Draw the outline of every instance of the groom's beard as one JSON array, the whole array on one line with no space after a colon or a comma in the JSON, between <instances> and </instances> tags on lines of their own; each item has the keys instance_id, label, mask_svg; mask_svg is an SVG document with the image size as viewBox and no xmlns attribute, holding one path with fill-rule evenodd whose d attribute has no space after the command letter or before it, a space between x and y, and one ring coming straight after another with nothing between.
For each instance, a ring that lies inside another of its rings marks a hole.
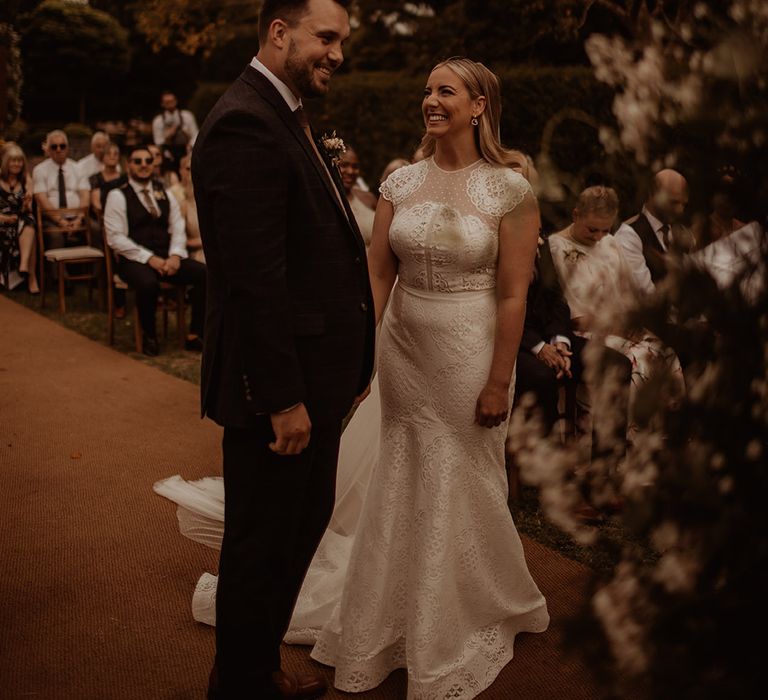
<instances>
[{"instance_id":1,"label":"groom's beard","mask_svg":"<svg viewBox=\"0 0 768 700\"><path fill-rule=\"evenodd\" d=\"M307 61L302 61L298 54L295 43L291 39L289 46L285 64L285 70L292 82L300 92L300 96L310 98L324 96L328 90L328 84L316 83L314 79L314 63ZM332 71L336 67L331 67Z\"/></svg>"}]
</instances>

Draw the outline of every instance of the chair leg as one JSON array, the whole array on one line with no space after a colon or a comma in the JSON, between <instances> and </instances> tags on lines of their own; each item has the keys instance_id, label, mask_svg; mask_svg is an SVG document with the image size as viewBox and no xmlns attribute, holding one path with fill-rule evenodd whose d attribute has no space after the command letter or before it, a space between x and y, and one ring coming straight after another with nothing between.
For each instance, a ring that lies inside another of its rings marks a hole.
<instances>
[{"instance_id":1,"label":"chair leg","mask_svg":"<svg viewBox=\"0 0 768 700\"><path fill-rule=\"evenodd\" d=\"M65 290L65 273L66 269L65 264L60 262L57 266L58 272L58 282L59 304L59 310L62 315L66 313Z\"/></svg>"},{"instance_id":2,"label":"chair leg","mask_svg":"<svg viewBox=\"0 0 768 700\"><path fill-rule=\"evenodd\" d=\"M45 306L45 294L46 288L45 283L46 279L45 268L45 260L41 255L40 261L38 278L38 282L40 290L40 307L42 310Z\"/></svg>"},{"instance_id":3,"label":"chair leg","mask_svg":"<svg viewBox=\"0 0 768 700\"><path fill-rule=\"evenodd\" d=\"M177 297L177 331L179 347L182 351L185 347L186 335L186 287L183 286L178 288Z\"/></svg>"},{"instance_id":4,"label":"chair leg","mask_svg":"<svg viewBox=\"0 0 768 700\"><path fill-rule=\"evenodd\" d=\"M138 307L134 304L133 314L134 328L135 344L135 348L137 353L142 353L142 348L143 334L142 330L138 311Z\"/></svg>"}]
</instances>

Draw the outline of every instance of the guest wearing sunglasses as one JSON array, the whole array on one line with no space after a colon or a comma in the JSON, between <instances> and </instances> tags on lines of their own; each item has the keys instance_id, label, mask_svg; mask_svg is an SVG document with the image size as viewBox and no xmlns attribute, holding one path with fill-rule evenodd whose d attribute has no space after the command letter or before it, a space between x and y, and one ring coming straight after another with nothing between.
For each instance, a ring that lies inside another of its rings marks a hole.
<instances>
[{"instance_id":1,"label":"guest wearing sunglasses","mask_svg":"<svg viewBox=\"0 0 768 700\"><path fill-rule=\"evenodd\" d=\"M83 178L75 160L68 157L68 139L66 133L60 130L48 132L43 147L49 157L33 169L33 190L37 204L49 219L62 228L77 228L83 223L79 217L66 217L57 211L61 209L89 206L90 188L87 178ZM53 237L47 247L62 247L65 239L61 233Z\"/></svg>"},{"instance_id":2,"label":"guest wearing sunglasses","mask_svg":"<svg viewBox=\"0 0 768 700\"><path fill-rule=\"evenodd\" d=\"M192 316L185 348L199 352L202 348L205 295L206 269L204 265L188 257L185 226L178 204L153 177L153 157L147 146L133 146L128 155L128 182L108 194L105 207L104 226L108 244L118 256L117 272L126 283L136 291L136 301L143 333L143 353L154 357L160 352L157 340L155 314L161 281L176 284L190 285Z\"/></svg>"}]
</instances>

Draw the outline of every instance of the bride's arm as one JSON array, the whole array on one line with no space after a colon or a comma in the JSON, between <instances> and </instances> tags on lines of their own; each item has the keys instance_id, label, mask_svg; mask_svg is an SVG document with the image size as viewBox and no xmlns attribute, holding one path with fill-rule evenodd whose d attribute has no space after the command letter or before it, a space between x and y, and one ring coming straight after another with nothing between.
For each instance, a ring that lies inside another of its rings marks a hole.
<instances>
[{"instance_id":1,"label":"bride's arm","mask_svg":"<svg viewBox=\"0 0 768 700\"><path fill-rule=\"evenodd\" d=\"M373 226L372 239L368 255L368 267L375 308L376 324L379 323L397 275L398 261L389 244L389 229L394 215L393 204L380 196L377 206Z\"/></svg>"},{"instance_id":2,"label":"bride's arm","mask_svg":"<svg viewBox=\"0 0 768 700\"><path fill-rule=\"evenodd\" d=\"M497 274L497 315L493 356L487 381L477 400L476 419L479 424L488 427L495 427L504 421L509 408L509 388L521 338L526 309L527 290L531 277L536 250L540 223L538 206L532 193L528 192L520 204L502 218L499 236L499 254Z\"/></svg>"}]
</instances>

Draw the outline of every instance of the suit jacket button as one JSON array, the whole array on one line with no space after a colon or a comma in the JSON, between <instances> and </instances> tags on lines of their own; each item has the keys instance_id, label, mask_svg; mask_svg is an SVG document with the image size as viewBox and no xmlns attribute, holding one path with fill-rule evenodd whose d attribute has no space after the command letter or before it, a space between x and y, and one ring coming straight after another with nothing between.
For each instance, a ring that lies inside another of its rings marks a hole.
<instances>
[{"instance_id":1,"label":"suit jacket button","mask_svg":"<svg viewBox=\"0 0 768 700\"><path fill-rule=\"evenodd\" d=\"M361 263L361 259L360 257L356 257L354 261L356 264L360 264Z\"/></svg>"},{"instance_id":2,"label":"suit jacket button","mask_svg":"<svg viewBox=\"0 0 768 700\"><path fill-rule=\"evenodd\" d=\"M362 302L361 301L360 306L361 311L366 312L368 309L368 305L366 302Z\"/></svg>"}]
</instances>

